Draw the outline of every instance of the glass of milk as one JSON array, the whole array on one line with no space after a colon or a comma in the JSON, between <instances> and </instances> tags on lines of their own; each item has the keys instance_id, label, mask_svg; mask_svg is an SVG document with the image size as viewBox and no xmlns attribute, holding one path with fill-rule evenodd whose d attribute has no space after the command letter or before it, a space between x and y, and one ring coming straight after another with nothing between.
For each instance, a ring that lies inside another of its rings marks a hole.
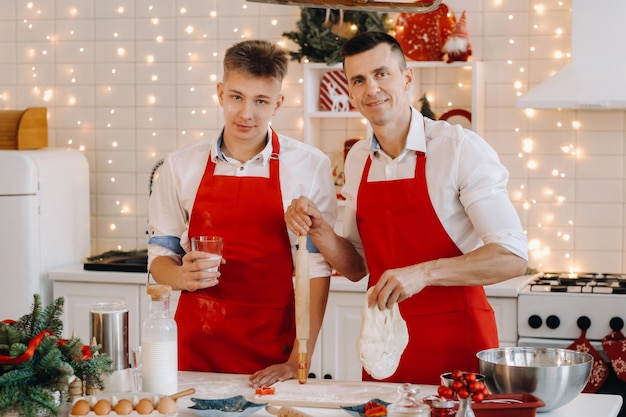
<instances>
[{"instance_id":1,"label":"glass of milk","mask_svg":"<svg viewBox=\"0 0 626 417\"><path fill-rule=\"evenodd\" d=\"M218 236L200 236L196 237L191 237L191 246L193 251L200 251L208 253L210 256L207 260L211 260L218 261L216 266L205 269L205 271L210 272L217 272L222 258L223 242L223 238Z\"/></svg>"}]
</instances>

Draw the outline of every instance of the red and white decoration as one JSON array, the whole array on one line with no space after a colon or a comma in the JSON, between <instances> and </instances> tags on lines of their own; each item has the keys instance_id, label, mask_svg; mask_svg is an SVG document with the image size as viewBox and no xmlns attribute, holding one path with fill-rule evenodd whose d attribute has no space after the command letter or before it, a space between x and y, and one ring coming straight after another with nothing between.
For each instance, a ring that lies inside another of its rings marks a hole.
<instances>
[{"instance_id":1,"label":"red and white decoration","mask_svg":"<svg viewBox=\"0 0 626 417\"><path fill-rule=\"evenodd\" d=\"M590 354L593 358L593 362L591 374L587 384L582 391L588 393L594 393L600 388L607 378L609 369L606 363L597 350L592 345L586 337L586 329L583 329L579 338L571 344L568 348L574 350Z\"/></svg>"},{"instance_id":2,"label":"red and white decoration","mask_svg":"<svg viewBox=\"0 0 626 417\"><path fill-rule=\"evenodd\" d=\"M419 13L401 13L398 18L395 26L396 38L402 47L405 54L408 58L417 61L441 61L444 55L443 51L443 47L446 41L452 32L456 22L454 14L450 12L447 6L442 3L438 8L431 12L418 14Z\"/></svg>"},{"instance_id":3,"label":"red and white decoration","mask_svg":"<svg viewBox=\"0 0 626 417\"><path fill-rule=\"evenodd\" d=\"M354 107L350 103L347 85L347 80L342 70L333 70L325 73L321 79L320 88L320 99L319 104L320 110L331 111L335 112L350 111L354 110Z\"/></svg>"},{"instance_id":4,"label":"red and white decoration","mask_svg":"<svg viewBox=\"0 0 626 417\"><path fill-rule=\"evenodd\" d=\"M461 17L457 23L456 23L452 32L445 42L442 50L447 56L447 62L450 63L456 61L467 61L469 56L472 54L472 50L467 29L467 24L465 11L463 11Z\"/></svg>"},{"instance_id":5,"label":"red and white decoration","mask_svg":"<svg viewBox=\"0 0 626 417\"><path fill-rule=\"evenodd\" d=\"M602 342L603 348L609 358L612 367L619 379L626 382L626 338L622 332L618 330L614 330L608 335L603 338Z\"/></svg>"}]
</instances>

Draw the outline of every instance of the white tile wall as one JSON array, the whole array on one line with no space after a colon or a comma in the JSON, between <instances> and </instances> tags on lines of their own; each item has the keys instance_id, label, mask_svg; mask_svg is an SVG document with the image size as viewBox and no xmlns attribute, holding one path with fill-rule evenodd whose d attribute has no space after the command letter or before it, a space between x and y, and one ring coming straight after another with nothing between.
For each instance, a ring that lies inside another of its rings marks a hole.
<instances>
[{"instance_id":1,"label":"white tile wall","mask_svg":"<svg viewBox=\"0 0 626 417\"><path fill-rule=\"evenodd\" d=\"M50 146L83 148L91 168L92 254L116 248L127 250L144 247L149 177L155 162L177 147L220 133L221 113L214 99L215 86L221 75L221 55L235 41L256 37L279 41L283 32L295 30L300 10L292 6L266 5L239 0L180 0L168 2L149 0L4 0L0 20L0 108L10 109L41 105L49 108ZM511 174L509 190L532 245L531 266L545 269L626 272L625 152L626 120L623 111L536 111L531 117L514 105L516 97L566 64L570 48L569 1L501 0L466 1L446 0L446 4L458 16L465 8L475 58L485 61L486 77L485 138L495 147ZM318 97L302 97L302 65L293 61L284 86L287 103L272 123L282 132L302 140L302 102ZM363 135L361 120L324 120L323 148L330 154L343 151L343 140ZM464 107L467 96L460 94L453 78L424 71L421 82L436 95ZM430 103L440 114L447 104ZM284 42L289 49L297 47L290 41ZM555 58L556 51L564 54L564 59ZM564 36L555 35L558 28L564 30Z\"/></svg>"}]
</instances>

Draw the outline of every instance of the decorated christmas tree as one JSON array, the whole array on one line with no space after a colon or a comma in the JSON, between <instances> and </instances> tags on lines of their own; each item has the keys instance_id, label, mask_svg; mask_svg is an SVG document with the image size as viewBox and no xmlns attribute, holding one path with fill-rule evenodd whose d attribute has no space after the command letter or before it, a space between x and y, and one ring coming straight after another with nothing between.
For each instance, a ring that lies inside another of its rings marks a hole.
<instances>
[{"instance_id":1,"label":"decorated christmas tree","mask_svg":"<svg viewBox=\"0 0 626 417\"><path fill-rule=\"evenodd\" d=\"M426 94L424 94L419 100L422 104L420 111L423 116L429 118L433 120L437 120L437 118L435 114L432 110L429 102L426 96Z\"/></svg>"},{"instance_id":2,"label":"decorated christmas tree","mask_svg":"<svg viewBox=\"0 0 626 417\"><path fill-rule=\"evenodd\" d=\"M340 51L341 46L351 37L358 33L369 31L376 31L389 32L391 26L388 22L387 14L371 12L335 10L318 8L309 8L303 7L301 11L301 18L297 23L298 31L286 32L282 35L300 45L300 51L290 52L292 60L300 62L307 58L310 62L323 63L330 65L341 62Z\"/></svg>"}]
</instances>

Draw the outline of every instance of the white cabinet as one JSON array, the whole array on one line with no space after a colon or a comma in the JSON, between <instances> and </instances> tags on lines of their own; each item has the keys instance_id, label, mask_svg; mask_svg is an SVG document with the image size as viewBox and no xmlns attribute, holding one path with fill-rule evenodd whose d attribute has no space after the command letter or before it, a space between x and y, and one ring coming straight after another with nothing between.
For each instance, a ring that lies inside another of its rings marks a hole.
<instances>
[{"instance_id":1,"label":"white cabinet","mask_svg":"<svg viewBox=\"0 0 626 417\"><path fill-rule=\"evenodd\" d=\"M488 300L495 314L497 328L498 330L499 343L501 347L505 347L516 346L518 338L517 319L517 297L488 297Z\"/></svg>"},{"instance_id":2,"label":"white cabinet","mask_svg":"<svg viewBox=\"0 0 626 417\"><path fill-rule=\"evenodd\" d=\"M71 336L73 331L86 343L90 343L90 317L91 305L96 302L119 300L125 301L129 312L129 347L139 346L141 338L141 326L144 318L148 315L150 299L146 292L146 273L95 271L85 271L81 265L51 271L48 277L52 280L53 298L64 297L64 307L62 317L63 325L63 337L67 338ZM170 311L173 317L175 312L180 292L173 291L170 301Z\"/></svg>"},{"instance_id":3,"label":"white cabinet","mask_svg":"<svg viewBox=\"0 0 626 417\"><path fill-rule=\"evenodd\" d=\"M361 365L358 359L356 346L361 326L361 312L365 294L353 292L331 292L329 296L328 306L326 312L322 334L322 375L325 379L329 375L332 379L361 381Z\"/></svg>"},{"instance_id":4,"label":"white cabinet","mask_svg":"<svg viewBox=\"0 0 626 417\"><path fill-rule=\"evenodd\" d=\"M92 304L98 302L124 300L129 310L128 318L129 346L139 346L139 340L141 320L139 313L140 307L140 289L139 285L100 283L87 283L55 281L53 285L53 298L64 297L64 306L62 318L63 324L63 338L69 338L73 332L85 343L90 343L90 313Z\"/></svg>"},{"instance_id":5,"label":"white cabinet","mask_svg":"<svg viewBox=\"0 0 626 417\"><path fill-rule=\"evenodd\" d=\"M360 332L361 322L361 311L364 300L367 283L365 279L356 283L349 281L345 277L335 276L331 278L331 286L323 324L316 346L310 369L310 373L314 374L316 378L361 381L361 365L357 357L356 343Z\"/></svg>"},{"instance_id":6,"label":"white cabinet","mask_svg":"<svg viewBox=\"0 0 626 417\"><path fill-rule=\"evenodd\" d=\"M454 109L462 109L471 112L471 129L482 136L484 129L484 82L483 63L479 61L457 62L452 63L438 62L422 62L408 61L407 65L413 70L414 78L411 93L412 104L417 108L421 108L420 98L426 93L433 111L438 118L447 111ZM367 128L367 123L357 111L320 111L319 101L321 80L326 72L333 70L342 70L341 64L331 66L321 63L307 63L303 68L304 105L303 136L304 141L321 149L328 154L343 152L343 143L348 138L363 138Z\"/></svg>"}]
</instances>

